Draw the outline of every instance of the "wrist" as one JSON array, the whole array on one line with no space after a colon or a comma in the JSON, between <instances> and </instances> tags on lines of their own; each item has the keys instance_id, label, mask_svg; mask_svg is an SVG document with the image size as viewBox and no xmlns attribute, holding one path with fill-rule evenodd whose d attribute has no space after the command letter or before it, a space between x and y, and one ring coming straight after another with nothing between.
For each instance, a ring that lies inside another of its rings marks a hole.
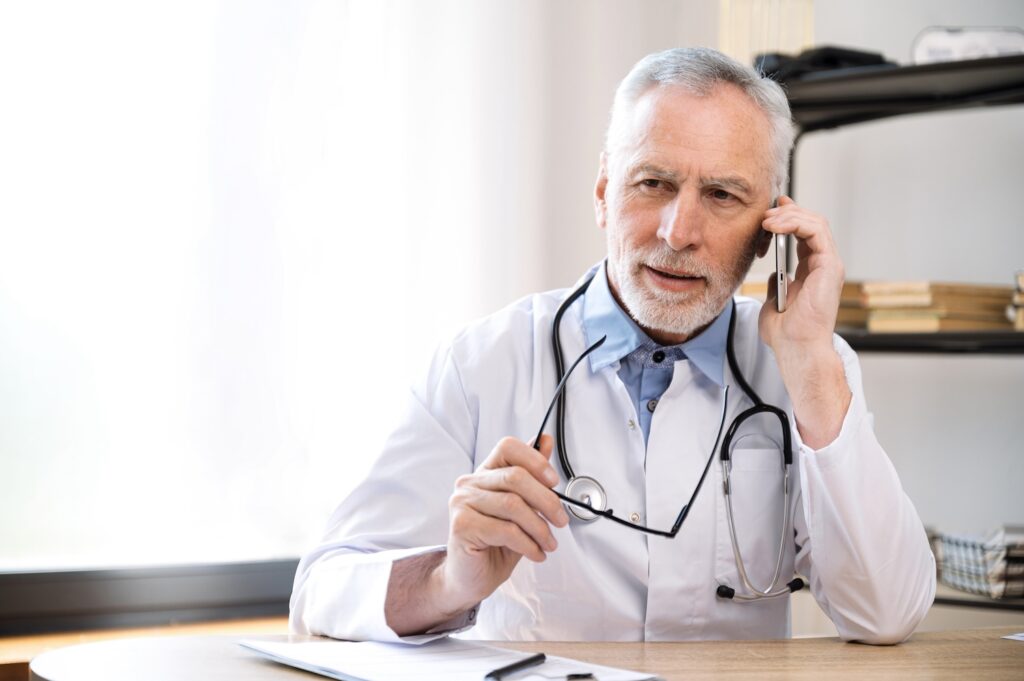
<instances>
[{"instance_id":1,"label":"wrist","mask_svg":"<svg viewBox=\"0 0 1024 681\"><path fill-rule=\"evenodd\" d=\"M825 447L838 437L852 400L852 394L847 383L842 359L829 341L827 347L822 344L806 345L788 349L783 356L776 355L781 374L792 403L798 430L805 445L815 450Z\"/></svg>"},{"instance_id":2,"label":"wrist","mask_svg":"<svg viewBox=\"0 0 1024 681\"><path fill-rule=\"evenodd\" d=\"M477 606L489 593L479 593L475 590L467 587L468 580L453 572L453 564L448 559L446 551L442 560L432 571L429 577L431 592L434 596L436 608L450 618L457 616Z\"/></svg>"}]
</instances>

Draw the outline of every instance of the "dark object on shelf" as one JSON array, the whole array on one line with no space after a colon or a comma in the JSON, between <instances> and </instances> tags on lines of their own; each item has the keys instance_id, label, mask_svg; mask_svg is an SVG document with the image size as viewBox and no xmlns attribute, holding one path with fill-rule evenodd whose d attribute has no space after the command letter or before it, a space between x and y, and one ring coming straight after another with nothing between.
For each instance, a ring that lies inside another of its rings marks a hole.
<instances>
[{"instance_id":1,"label":"dark object on shelf","mask_svg":"<svg viewBox=\"0 0 1024 681\"><path fill-rule=\"evenodd\" d=\"M781 83L788 83L818 72L833 72L847 69L869 67L873 68L898 66L886 60L881 54L831 46L825 46L805 50L796 56L777 53L760 54L755 57L754 67L769 77Z\"/></svg>"},{"instance_id":2,"label":"dark object on shelf","mask_svg":"<svg viewBox=\"0 0 1024 681\"><path fill-rule=\"evenodd\" d=\"M794 119L801 135L808 132L900 115L985 106L1024 103L1024 55L1009 56L878 69L859 69L820 73L784 84Z\"/></svg>"}]
</instances>

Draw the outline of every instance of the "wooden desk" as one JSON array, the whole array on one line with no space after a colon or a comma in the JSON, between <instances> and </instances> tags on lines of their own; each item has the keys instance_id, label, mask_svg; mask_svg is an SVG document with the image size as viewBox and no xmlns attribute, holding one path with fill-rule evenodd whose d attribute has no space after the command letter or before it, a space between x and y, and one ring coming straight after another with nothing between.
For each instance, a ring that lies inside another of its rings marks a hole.
<instances>
[{"instance_id":1,"label":"wooden desk","mask_svg":"<svg viewBox=\"0 0 1024 681\"><path fill-rule=\"evenodd\" d=\"M288 617L275 617L167 625L150 627L113 629L12 636L0 637L0 681L26 681L29 677L29 661L48 651L79 644L126 638L213 635L253 635L288 634Z\"/></svg>"},{"instance_id":2,"label":"wooden desk","mask_svg":"<svg viewBox=\"0 0 1024 681\"><path fill-rule=\"evenodd\" d=\"M671 681L678 679L891 679L901 681L929 679L964 681L968 679L1024 679L1024 643L999 638L1016 630L1005 628L924 633L899 646L879 647L843 643L833 638L751 642L623 643L501 643L496 645L531 652L540 651L610 665L651 672ZM316 676L268 661L238 646L234 636L197 636L119 640L92 643L47 652L31 662L31 681L165 681L185 679L305 680L312 681ZM285 636L259 637L283 641Z\"/></svg>"}]
</instances>

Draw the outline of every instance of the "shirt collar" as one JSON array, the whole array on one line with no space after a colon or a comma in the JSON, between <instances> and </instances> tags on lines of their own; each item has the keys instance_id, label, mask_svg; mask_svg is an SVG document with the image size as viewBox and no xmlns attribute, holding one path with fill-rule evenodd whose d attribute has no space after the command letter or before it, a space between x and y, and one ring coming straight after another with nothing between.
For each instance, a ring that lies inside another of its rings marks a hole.
<instances>
[{"instance_id":1,"label":"shirt collar","mask_svg":"<svg viewBox=\"0 0 1024 681\"><path fill-rule=\"evenodd\" d=\"M654 343L616 301L610 290L607 278L606 263L602 262L584 296L583 323L586 340L588 346L603 336L607 336L606 342L588 357L593 372L617 362L643 345ZM732 315L732 305L727 305L725 309L703 332L678 346L698 369L718 385L724 387L724 366L729 323Z\"/></svg>"}]
</instances>

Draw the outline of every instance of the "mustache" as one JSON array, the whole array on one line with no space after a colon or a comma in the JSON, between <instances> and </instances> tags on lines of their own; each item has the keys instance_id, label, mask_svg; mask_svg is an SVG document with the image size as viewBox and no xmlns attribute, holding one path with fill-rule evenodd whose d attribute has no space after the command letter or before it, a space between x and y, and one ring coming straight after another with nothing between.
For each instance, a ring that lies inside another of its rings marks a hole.
<instances>
[{"instance_id":1,"label":"mustache","mask_svg":"<svg viewBox=\"0 0 1024 681\"><path fill-rule=\"evenodd\" d=\"M634 266L638 269L644 266L656 269L683 272L696 276L707 278L714 276L714 269L689 253L672 251L671 249L653 248L636 253L632 259Z\"/></svg>"}]
</instances>

